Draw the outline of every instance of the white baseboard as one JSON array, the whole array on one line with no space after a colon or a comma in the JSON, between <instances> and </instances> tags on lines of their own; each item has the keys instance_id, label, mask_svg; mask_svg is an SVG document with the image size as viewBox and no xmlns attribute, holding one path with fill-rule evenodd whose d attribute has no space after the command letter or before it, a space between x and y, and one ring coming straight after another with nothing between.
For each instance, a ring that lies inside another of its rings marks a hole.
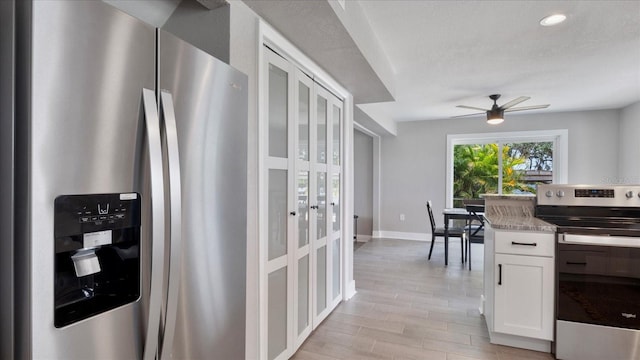
<instances>
[{"instance_id":1,"label":"white baseboard","mask_svg":"<svg viewBox=\"0 0 640 360\"><path fill-rule=\"evenodd\" d=\"M526 349L547 353L551 352L551 342L546 340L537 339L518 336L514 335L490 332L490 342L493 344L503 345L508 346Z\"/></svg>"},{"instance_id":2,"label":"white baseboard","mask_svg":"<svg viewBox=\"0 0 640 360\"><path fill-rule=\"evenodd\" d=\"M345 291L345 295L344 299L347 300L351 299L357 292L356 289L355 279L348 284L347 285Z\"/></svg>"},{"instance_id":3,"label":"white baseboard","mask_svg":"<svg viewBox=\"0 0 640 360\"><path fill-rule=\"evenodd\" d=\"M431 241L431 233L416 233L408 232L386 231L373 231L373 238L381 238L402 239L406 240L427 241Z\"/></svg>"}]
</instances>

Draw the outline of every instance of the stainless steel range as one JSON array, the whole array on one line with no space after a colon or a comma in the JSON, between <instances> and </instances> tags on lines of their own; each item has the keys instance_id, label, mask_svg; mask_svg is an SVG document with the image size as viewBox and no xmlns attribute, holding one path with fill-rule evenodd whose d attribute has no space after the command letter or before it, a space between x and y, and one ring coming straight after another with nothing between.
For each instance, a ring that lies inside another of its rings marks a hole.
<instances>
[{"instance_id":1,"label":"stainless steel range","mask_svg":"<svg viewBox=\"0 0 640 360\"><path fill-rule=\"evenodd\" d=\"M566 360L581 359L640 359L640 185L539 185L538 190L536 216L557 226L556 287L556 325L555 346L557 358Z\"/></svg>"}]
</instances>

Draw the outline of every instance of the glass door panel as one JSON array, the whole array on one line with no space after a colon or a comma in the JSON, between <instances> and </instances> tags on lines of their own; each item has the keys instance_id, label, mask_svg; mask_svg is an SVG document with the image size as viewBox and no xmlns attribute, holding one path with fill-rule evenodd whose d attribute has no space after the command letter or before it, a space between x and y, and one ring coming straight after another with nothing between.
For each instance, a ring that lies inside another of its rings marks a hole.
<instances>
[{"instance_id":1,"label":"glass door panel","mask_svg":"<svg viewBox=\"0 0 640 360\"><path fill-rule=\"evenodd\" d=\"M268 108L269 156L285 158L288 156L288 136L288 73L273 64L269 64L268 97Z\"/></svg>"},{"instance_id":2,"label":"glass door panel","mask_svg":"<svg viewBox=\"0 0 640 360\"><path fill-rule=\"evenodd\" d=\"M320 240L326 237L327 233L327 225L326 221L327 217L326 190L327 181L326 176L326 172L317 172L317 214L316 218L317 240Z\"/></svg>"},{"instance_id":3,"label":"glass door panel","mask_svg":"<svg viewBox=\"0 0 640 360\"><path fill-rule=\"evenodd\" d=\"M303 247L309 243L309 171L298 171L297 189L298 199L297 203L298 209L298 247Z\"/></svg>"},{"instance_id":4,"label":"glass door panel","mask_svg":"<svg viewBox=\"0 0 640 360\"><path fill-rule=\"evenodd\" d=\"M335 172L332 176L332 204L331 202L333 212L332 217L332 230L335 232L340 231L340 174Z\"/></svg>"},{"instance_id":5,"label":"glass door panel","mask_svg":"<svg viewBox=\"0 0 640 360\"><path fill-rule=\"evenodd\" d=\"M327 307L327 217L327 173L324 171L316 171L316 199L317 203L316 216L316 235L314 248L316 248L316 285L315 289L316 293L316 316L320 315Z\"/></svg>"},{"instance_id":6,"label":"glass door panel","mask_svg":"<svg viewBox=\"0 0 640 360\"><path fill-rule=\"evenodd\" d=\"M310 89L303 83L299 81L298 108L298 116L297 120L298 126L298 159L306 161L309 161L310 157L310 104Z\"/></svg>"},{"instance_id":7,"label":"glass door panel","mask_svg":"<svg viewBox=\"0 0 640 360\"><path fill-rule=\"evenodd\" d=\"M316 127L317 131L316 135L317 143L317 162L321 164L327 164L326 154L327 148L327 99L321 96L317 96L317 112Z\"/></svg>"},{"instance_id":8,"label":"glass door panel","mask_svg":"<svg viewBox=\"0 0 640 360\"><path fill-rule=\"evenodd\" d=\"M273 360L286 349L287 343L287 266L269 274L268 279L268 332L269 336L268 347L268 359Z\"/></svg>"},{"instance_id":9,"label":"glass door panel","mask_svg":"<svg viewBox=\"0 0 640 360\"><path fill-rule=\"evenodd\" d=\"M287 252L287 189L287 170L269 169L268 188L269 193L268 202L268 260L272 260L286 254Z\"/></svg>"},{"instance_id":10,"label":"glass door panel","mask_svg":"<svg viewBox=\"0 0 640 360\"><path fill-rule=\"evenodd\" d=\"M341 291L341 281L340 283L341 275L341 255L341 247L340 238L338 238L333 241L333 245L332 273L332 290L333 290L331 299L336 299L340 295Z\"/></svg>"},{"instance_id":11,"label":"glass door panel","mask_svg":"<svg viewBox=\"0 0 640 360\"><path fill-rule=\"evenodd\" d=\"M306 255L298 260L298 313L297 330L299 335L307 328L310 323L309 314L309 305L310 301L309 286L309 255Z\"/></svg>"},{"instance_id":12,"label":"glass door panel","mask_svg":"<svg viewBox=\"0 0 640 360\"><path fill-rule=\"evenodd\" d=\"M341 106L333 105L332 133L332 155L334 165L340 165L341 147L341 141L340 143L341 135Z\"/></svg>"},{"instance_id":13,"label":"glass door panel","mask_svg":"<svg viewBox=\"0 0 640 360\"><path fill-rule=\"evenodd\" d=\"M327 279L326 275L327 271L327 246L323 246L317 249L316 286L316 315L320 315L327 305Z\"/></svg>"}]
</instances>

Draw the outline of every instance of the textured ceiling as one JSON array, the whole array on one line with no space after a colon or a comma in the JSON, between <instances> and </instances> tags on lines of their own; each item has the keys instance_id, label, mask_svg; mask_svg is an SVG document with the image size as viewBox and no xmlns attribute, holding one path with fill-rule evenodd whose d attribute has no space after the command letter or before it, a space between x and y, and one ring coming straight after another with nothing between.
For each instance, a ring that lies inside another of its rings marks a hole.
<instances>
[{"instance_id":1,"label":"textured ceiling","mask_svg":"<svg viewBox=\"0 0 640 360\"><path fill-rule=\"evenodd\" d=\"M396 75L395 103L361 105L371 117L386 116L398 121L440 119L476 112L454 107L459 104L489 108L492 102L486 96L496 93L502 94L499 105L519 96L531 96L531 100L520 105L552 104L549 108L537 112L553 112L620 108L640 100L640 1L400 1L369 0L359 1L381 46L387 55ZM554 27L541 27L538 20L557 11L568 16L564 23Z\"/></svg>"},{"instance_id":2,"label":"textured ceiling","mask_svg":"<svg viewBox=\"0 0 640 360\"><path fill-rule=\"evenodd\" d=\"M394 101L388 100L390 96L349 34L325 0L294 1L290 0L244 0L249 6L354 93L356 102L372 119L391 119L397 121L443 119L475 112L455 107L460 104L484 108L492 106L488 94L501 93L500 105L520 96L531 96L522 106L550 104L549 108L530 112L556 112L621 108L640 100L640 1L498 1L458 0L452 1L420 0L360 0L358 10L363 12L372 30L370 35L386 55L394 75ZM557 12L565 13L569 19L555 27L541 27L538 21L545 16ZM347 11L353 0L347 0Z\"/></svg>"}]
</instances>

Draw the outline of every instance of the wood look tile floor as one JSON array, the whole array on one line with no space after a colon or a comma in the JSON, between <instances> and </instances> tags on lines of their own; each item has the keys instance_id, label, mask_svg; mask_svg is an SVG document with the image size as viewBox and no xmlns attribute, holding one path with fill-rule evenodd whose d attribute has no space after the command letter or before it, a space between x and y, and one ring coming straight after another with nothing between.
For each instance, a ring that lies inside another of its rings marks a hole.
<instances>
[{"instance_id":1,"label":"wood look tile floor","mask_svg":"<svg viewBox=\"0 0 640 360\"><path fill-rule=\"evenodd\" d=\"M451 241L449 252L449 265L445 268L443 244L436 242L431 260L427 262L428 242L387 239L374 239L357 248L354 254L354 277L356 281L357 294L351 299L340 304L309 337L292 358L296 360L368 359L405 360L414 359L460 360L481 359L499 360L542 359L554 359L550 354L490 344L484 319L478 310L482 286L482 276L483 244L473 244L472 272L461 264L459 241Z\"/></svg>"}]
</instances>

